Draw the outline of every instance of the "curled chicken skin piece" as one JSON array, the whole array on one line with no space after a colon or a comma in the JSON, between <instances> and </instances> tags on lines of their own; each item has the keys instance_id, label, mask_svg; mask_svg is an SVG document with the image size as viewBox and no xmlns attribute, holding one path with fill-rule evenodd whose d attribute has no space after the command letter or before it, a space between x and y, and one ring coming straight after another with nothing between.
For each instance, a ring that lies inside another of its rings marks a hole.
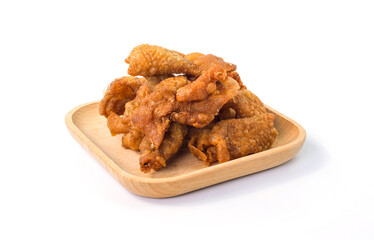
<instances>
[{"instance_id":1,"label":"curled chicken skin piece","mask_svg":"<svg viewBox=\"0 0 374 240\"><path fill-rule=\"evenodd\" d=\"M125 104L129 101L135 98L136 92L140 87L146 80L141 77L134 77L128 76L116 79L111 83L107 89L103 98L101 101L99 109L99 113L104 116L107 117L112 113L119 115L123 115Z\"/></svg>"},{"instance_id":2,"label":"curled chicken skin piece","mask_svg":"<svg viewBox=\"0 0 374 240\"><path fill-rule=\"evenodd\" d=\"M209 95L207 99L201 101L185 102L179 102L176 110L171 115L172 120L177 122L199 128L202 128L209 124L219 112L223 105L227 103L231 99L238 93L239 87L238 83L233 79L228 77L221 81L217 82L217 89L213 93Z\"/></svg>"},{"instance_id":3,"label":"curled chicken skin piece","mask_svg":"<svg viewBox=\"0 0 374 240\"><path fill-rule=\"evenodd\" d=\"M235 111L236 115L236 118L243 118L252 117L256 115L263 114L267 112L265 107L261 100L254 94L250 91L245 89L241 89L236 96L225 104L222 109L222 112L229 111L226 109L231 109Z\"/></svg>"},{"instance_id":4,"label":"curled chicken skin piece","mask_svg":"<svg viewBox=\"0 0 374 240\"><path fill-rule=\"evenodd\" d=\"M205 130L197 131L192 137L188 145L191 152L197 157L204 161L208 165L213 162L217 161L221 163L226 161L262 151L270 148L278 134L274 126L274 114L266 113L249 118L223 120L219 122L210 130Z\"/></svg>"},{"instance_id":5,"label":"curled chicken skin piece","mask_svg":"<svg viewBox=\"0 0 374 240\"><path fill-rule=\"evenodd\" d=\"M146 137L144 137L140 145L141 156L139 160L140 166L141 171L145 173L151 171L151 169L157 170L161 168L166 166L166 161L170 159L174 155L178 152L183 143L183 140L187 133L187 127L178 123L172 123L169 128L159 148L160 149L155 149L153 145L150 140Z\"/></svg>"},{"instance_id":6,"label":"curled chicken skin piece","mask_svg":"<svg viewBox=\"0 0 374 240\"><path fill-rule=\"evenodd\" d=\"M246 87L241 80L240 75L235 71L230 71L232 72L228 72L228 77L230 77L237 81L241 89L247 89Z\"/></svg>"},{"instance_id":7,"label":"curled chicken skin piece","mask_svg":"<svg viewBox=\"0 0 374 240\"><path fill-rule=\"evenodd\" d=\"M147 86L149 85L143 84L145 85L141 86L137 92L136 97L135 99L127 103L125 107L125 111L123 117L122 117L124 124L126 124L127 128L122 138L122 146L126 148L129 148L133 150L139 150L139 147L141 142L144 137L144 133L141 132L136 129L133 125L131 120L131 116L135 110L139 108L143 99L149 94L151 93L151 92Z\"/></svg>"},{"instance_id":8,"label":"curled chicken skin piece","mask_svg":"<svg viewBox=\"0 0 374 240\"><path fill-rule=\"evenodd\" d=\"M141 75L142 76L150 76L157 75L174 74L185 73L191 75L196 75L196 67L192 62L185 58L183 54L175 51L169 50L165 48L153 45L144 44L136 47L131 51L130 55L126 58L125 62L129 64L128 73L133 76Z\"/></svg>"},{"instance_id":9,"label":"curled chicken skin piece","mask_svg":"<svg viewBox=\"0 0 374 240\"><path fill-rule=\"evenodd\" d=\"M155 87L154 91L143 98L139 107L135 110L131 116L131 120L134 127L139 131L143 132L150 141L154 145L155 149L158 149L170 124L170 120L169 118L171 113L176 110L177 106L177 102L175 98L176 93L178 89L188 83L187 78L183 76L179 76L166 79L162 81Z\"/></svg>"},{"instance_id":10,"label":"curled chicken skin piece","mask_svg":"<svg viewBox=\"0 0 374 240\"><path fill-rule=\"evenodd\" d=\"M224 69L224 70L228 72L235 71L236 69L236 65L234 64L225 62L222 58L216 56L211 54L204 55L200 55L197 53L193 53L190 55L186 55L185 58L193 60L193 64L195 65L197 69L196 71L199 75L200 74L205 71L206 71L213 65L217 65Z\"/></svg>"},{"instance_id":11,"label":"curled chicken skin piece","mask_svg":"<svg viewBox=\"0 0 374 240\"><path fill-rule=\"evenodd\" d=\"M163 75L159 75L151 76L147 76L146 78L147 82L146 80L148 86L151 91L152 92L155 88L157 85L157 84L166 79L171 77L175 77L174 76L173 74L167 74Z\"/></svg>"},{"instance_id":12,"label":"curled chicken skin piece","mask_svg":"<svg viewBox=\"0 0 374 240\"><path fill-rule=\"evenodd\" d=\"M189 102L207 99L209 94L213 93L216 89L216 81L222 81L226 78L227 74L225 70L217 65L213 65L201 75L194 81L187 85L179 89L178 90L176 95L177 101L182 102Z\"/></svg>"},{"instance_id":13,"label":"curled chicken skin piece","mask_svg":"<svg viewBox=\"0 0 374 240\"><path fill-rule=\"evenodd\" d=\"M139 146L141 141L144 136L144 134L134 128L131 121L130 117L134 111L138 108L143 98L150 93L149 89L147 87L145 83L144 85L140 87L135 98L131 101L127 102L125 106L125 111L122 116L120 116L114 113L110 114L107 121L107 125L110 131L113 136L119 134L124 134L122 138L122 145L126 148L130 148L134 150L139 150Z\"/></svg>"}]
</instances>

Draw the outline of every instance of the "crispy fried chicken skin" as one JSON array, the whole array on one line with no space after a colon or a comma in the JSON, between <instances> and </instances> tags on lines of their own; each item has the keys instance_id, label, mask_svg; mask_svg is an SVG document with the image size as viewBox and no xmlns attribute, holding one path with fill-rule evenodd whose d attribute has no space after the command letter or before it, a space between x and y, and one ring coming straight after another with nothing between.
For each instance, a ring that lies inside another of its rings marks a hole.
<instances>
[{"instance_id":1,"label":"crispy fried chicken skin","mask_svg":"<svg viewBox=\"0 0 374 240\"><path fill-rule=\"evenodd\" d=\"M195 130L189 142L188 146L191 152L197 157L204 161L208 165L213 162L217 161L221 163L250 154L259 152L270 148L278 134L274 126L274 114L266 113L249 118L223 120L217 123L211 130L207 129Z\"/></svg>"},{"instance_id":2,"label":"crispy fried chicken skin","mask_svg":"<svg viewBox=\"0 0 374 240\"><path fill-rule=\"evenodd\" d=\"M130 55L126 58L125 62L129 64L128 73L133 76L141 75L142 76L164 75L167 74L179 74L184 73L189 75L193 75L197 74L195 65L181 54L175 51L169 50L165 48L157 46L152 46L147 44L143 44L136 47L131 51Z\"/></svg>"},{"instance_id":3,"label":"crispy fried chicken skin","mask_svg":"<svg viewBox=\"0 0 374 240\"><path fill-rule=\"evenodd\" d=\"M194 81L183 87L178 89L176 97L178 102L190 102L199 100L203 100L207 99L209 94L213 93L216 89L216 81L223 81L227 77L227 73L224 69L217 65L213 65L201 75Z\"/></svg>"},{"instance_id":4,"label":"crispy fried chicken skin","mask_svg":"<svg viewBox=\"0 0 374 240\"><path fill-rule=\"evenodd\" d=\"M142 141L140 147L141 156L140 157L140 168L142 172L148 172L152 169L157 170L161 168L166 166L166 161L170 159L174 155L176 154L182 145L185 137L187 133L187 127L181 124L177 123L172 123L169 128L159 148L160 149L155 149L155 148L149 139L146 136Z\"/></svg>"},{"instance_id":5,"label":"crispy fried chicken skin","mask_svg":"<svg viewBox=\"0 0 374 240\"><path fill-rule=\"evenodd\" d=\"M147 81L141 77L137 77L128 76L116 79L110 84L105 93L104 97L101 101L99 109L99 113L107 118L112 112L120 116L124 111L124 107L127 102L131 100L136 97L136 92L140 87L140 86Z\"/></svg>"},{"instance_id":6,"label":"crispy fried chicken skin","mask_svg":"<svg viewBox=\"0 0 374 240\"><path fill-rule=\"evenodd\" d=\"M252 117L256 115L262 114L267 112L265 107L264 105L258 97L250 91L245 89L241 89L236 96L229 101L223 106L222 111L227 111L227 109L231 109L235 111L235 117L238 118Z\"/></svg>"},{"instance_id":7,"label":"crispy fried chicken skin","mask_svg":"<svg viewBox=\"0 0 374 240\"><path fill-rule=\"evenodd\" d=\"M179 76L166 79L160 82L155 88L153 92L144 97L139 107L135 110L131 116L132 123L136 129L144 133L156 149L158 149L170 124L170 114L176 110L177 104L176 98L175 96L178 89L188 83L187 78L183 76Z\"/></svg>"},{"instance_id":8,"label":"crispy fried chicken skin","mask_svg":"<svg viewBox=\"0 0 374 240\"><path fill-rule=\"evenodd\" d=\"M219 112L223 105L225 104L237 94L239 87L237 82L231 78L227 78L218 84L216 89L213 93L209 95L207 99L199 101L187 102L178 102L178 107L176 111L172 113L171 117L173 121L179 122L179 123L192 126L198 128L202 128L208 125L215 117Z\"/></svg>"},{"instance_id":9,"label":"crispy fried chicken skin","mask_svg":"<svg viewBox=\"0 0 374 240\"><path fill-rule=\"evenodd\" d=\"M209 54L204 54L196 52L185 55L176 51L153 45L143 44L134 48L124 62L129 63L128 72L129 76L116 79L110 84L100 104L99 113L107 118L107 125L112 135L122 134L122 147L141 152L139 162L141 171L145 173L159 170L167 165L168 160L176 154L185 142L192 154L209 165L215 162L221 163L237 158L262 151L270 148L278 134L274 126L274 115L267 112L265 106L258 97L246 88L236 70L236 65L226 62L222 58Z\"/></svg>"},{"instance_id":10,"label":"crispy fried chicken skin","mask_svg":"<svg viewBox=\"0 0 374 240\"><path fill-rule=\"evenodd\" d=\"M129 63L128 74L134 76L149 76L171 74L184 74L193 76L197 76L211 67L211 65L215 64L220 66L228 72L236 70L236 65L225 62L222 58L209 54L205 55L200 53L195 53L184 55L178 52L154 45L143 44L134 48L124 62Z\"/></svg>"}]
</instances>

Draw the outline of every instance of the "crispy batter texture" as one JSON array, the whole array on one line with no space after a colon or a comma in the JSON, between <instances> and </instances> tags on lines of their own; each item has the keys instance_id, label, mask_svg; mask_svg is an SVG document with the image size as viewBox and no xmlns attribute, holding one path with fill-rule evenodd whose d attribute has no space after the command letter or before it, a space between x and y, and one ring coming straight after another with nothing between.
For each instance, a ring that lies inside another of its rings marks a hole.
<instances>
[{"instance_id":1,"label":"crispy batter texture","mask_svg":"<svg viewBox=\"0 0 374 240\"><path fill-rule=\"evenodd\" d=\"M148 76L146 77L147 83L148 86L151 91L153 92L155 88L157 85L158 84L162 81L168 78L174 77L174 75L172 74L166 74L164 75Z\"/></svg>"},{"instance_id":2,"label":"crispy batter texture","mask_svg":"<svg viewBox=\"0 0 374 240\"><path fill-rule=\"evenodd\" d=\"M197 76L206 71L213 65L218 65L228 72L235 71L236 69L236 65L225 62L222 58L209 54L205 55L200 53L193 53L186 55L184 55L178 52L154 45L143 44L134 48L124 62L129 63L128 74L134 76L150 76L170 74L184 74L193 76Z\"/></svg>"},{"instance_id":3,"label":"crispy batter texture","mask_svg":"<svg viewBox=\"0 0 374 240\"><path fill-rule=\"evenodd\" d=\"M136 92L140 87L146 80L141 77L135 77L128 76L116 79L108 86L108 87L102 100L101 101L99 109L99 113L107 118L112 112L118 115L122 115L124 111L125 104L129 101L135 98Z\"/></svg>"},{"instance_id":4,"label":"crispy batter texture","mask_svg":"<svg viewBox=\"0 0 374 240\"><path fill-rule=\"evenodd\" d=\"M193 60L193 63L196 67L198 73L200 74L205 71L206 71L213 65L217 65L224 69L224 70L228 72L235 71L236 69L236 65L234 64L225 62L222 58L216 56L211 54L204 55L200 55L200 57L198 53L193 53L193 55L188 57L187 56L186 54L186 58Z\"/></svg>"},{"instance_id":5,"label":"crispy batter texture","mask_svg":"<svg viewBox=\"0 0 374 240\"><path fill-rule=\"evenodd\" d=\"M129 64L128 73L133 76L141 75L142 76L149 76L171 74L176 74L185 73L191 75L196 75L196 67L192 62L185 58L183 54L161 47L153 45L144 44L136 47L131 51L130 55L126 58L125 62Z\"/></svg>"},{"instance_id":6,"label":"crispy batter texture","mask_svg":"<svg viewBox=\"0 0 374 240\"><path fill-rule=\"evenodd\" d=\"M223 120L219 122L210 130L209 129L195 130L188 145L191 152L197 157L204 161L208 165L216 161L220 163L237 158L262 151L270 148L278 134L274 126L274 115L270 113L265 113L249 118Z\"/></svg>"},{"instance_id":7,"label":"crispy batter texture","mask_svg":"<svg viewBox=\"0 0 374 240\"><path fill-rule=\"evenodd\" d=\"M246 87L241 80L240 75L235 71L230 71L232 72L228 72L228 77L230 77L237 81L239 85L242 90L247 89Z\"/></svg>"},{"instance_id":8,"label":"crispy batter texture","mask_svg":"<svg viewBox=\"0 0 374 240\"><path fill-rule=\"evenodd\" d=\"M201 101L185 102L178 102L178 106L176 111L172 113L171 117L173 121L179 122L179 123L192 126L198 128L202 128L209 124L219 112L223 105L227 103L231 99L238 93L239 86L236 81L231 78L227 77L219 84L217 84L217 89L206 99Z\"/></svg>"},{"instance_id":9,"label":"crispy batter texture","mask_svg":"<svg viewBox=\"0 0 374 240\"><path fill-rule=\"evenodd\" d=\"M139 147L141 142L144 137L144 133L136 129L135 128L132 123L131 118L132 115L135 110L139 108L144 98L152 92L148 89L148 84L143 84L143 86L141 86L137 92L136 98L133 100L127 103L125 107L125 111L123 116L122 119L123 122L127 127L126 131L123 132L124 134L122 138L122 146L126 148L129 148L133 150L139 150Z\"/></svg>"},{"instance_id":10,"label":"crispy batter texture","mask_svg":"<svg viewBox=\"0 0 374 240\"><path fill-rule=\"evenodd\" d=\"M135 98L131 101L127 102L125 106L125 111L122 116L120 116L114 113L110 114L107 120L107 125L110 131L113 136L119 134L124 134L122 138L122 143L123 147L128 148L135 150L139 150L139 146L142 139L143 139L144 135L143 133L135 129L131 121L130 117L135 110L139 107L142 100L146 95L150 94L150 90L148 88L146 84L140 87Z\"/></svg>"},{"instance_id":11,"label":"crispy batter texture","mask_svg":"<svg viewBox=\"0 0 374 240\"><path fill-rule=\"evenodd\" d=\"M100 104L99 113L107 118L107 125L112 135L122 134L122 147L140 151L141 155L139 159L140 170L146 173L152 170L158 170L166 166L168 160L176 154L186 140L191 153L209 165L217 161L220 163L270 148L278 134L274 127L274 115L267 112L265 106L258 97L246 89L239 75L236 71L236 65L226 62L222 58L209 54L204 54L196 52L185 55L181 53L161 47L144 44L134 48L124 62L129 64L128 73L132 76L115 79L108 88Z\"/></svg>"},{"instance_id":12,"label":"crispy batter texture","mask_svg":"<svg viewBox=\"0 0 374 240\"><path fill-rule=\"evenodd\" d=\"M141 143L140 148L141 153L140 160L140 168L142 172L148 172L152 170L150 169L158 170L161 168L166 166L166 161L170 159L174 155L178 152L183 143L184 138L187 133L187 127L181 124L177 123L172 123L169 128L159 148L160 149L155 149L155 148L149 139L146 136Z\"/></svg>"},{"instance_id":13,"label":"crispy batter texture","mask_svg":"<svg viewBox=\"0 0 374 240\"><path fill-rule=\"evenodd\" d=\"M263 114L267 112L265 107L264 105L258 97L250 91L245 89L241 89L235 97L229 101L223 106L222 111L228 111L225 109L232 109L234 110L236 114L235 118L241 118L252 117L256 115Z\"/></svg>"},{"instance_id":14,"label":"crispy batter texture","mask_svg":"<svg viewBox=\"0 0 374 240\"><path fill-rule=\"evenodd\" d=\"M178 102L189 102L207 99L209 94L213 93L216 89L216 81L223 81L227 76L226 70L218 65L213 65L201 75L194 81L183 87L178 89L176 97Z\"/></svg>"},{"instance_id":15,"label":"crispy batter texture","mask_svg":"<svg viewBox=\"0 0 374 240\"><path fill-rule=\"evenodd\" d=\"M143 132L151 142L154 145L155 149L158 149L170 124L170 115L177 107L177 102L175 98L176 93L178 89L188 83L187 78L183 76L179 76L166 79L160 82L155 88L153 92L145 97L142 101L140 106L135 110L131 116L132 123L137 130Z\"/></svg>"}]
</instances>

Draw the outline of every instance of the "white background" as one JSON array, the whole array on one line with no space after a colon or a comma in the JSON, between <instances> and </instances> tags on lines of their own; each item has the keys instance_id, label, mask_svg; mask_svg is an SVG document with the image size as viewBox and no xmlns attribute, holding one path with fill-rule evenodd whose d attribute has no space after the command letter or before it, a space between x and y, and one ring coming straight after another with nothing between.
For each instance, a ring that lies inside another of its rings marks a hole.
<instances>
[{"instance_id":1,"label":"white background","mask_svg":"<svg viewBox=\"0 0 374 240\"><path fill-rule=\"evenodd\" d=\"M374 176L373 138L374 22L373 1L217 1L104 1L100 3L96 1L1 1L0 8L1 154L0 181L0 239L186 239L345 239L374 239ZM238 71L247 86L268 105L299 122L308 131L304 147L294 159L280 167L170 199L148 199L131 194L119 184L69 135L64 123L64 115L76 105L100 99L105 88L114 78L126 75L127 67L124 60L133 47L142 43L156 44L185 53L196 51L218 55L238 65Z\"/></svg>"}]
</instances>

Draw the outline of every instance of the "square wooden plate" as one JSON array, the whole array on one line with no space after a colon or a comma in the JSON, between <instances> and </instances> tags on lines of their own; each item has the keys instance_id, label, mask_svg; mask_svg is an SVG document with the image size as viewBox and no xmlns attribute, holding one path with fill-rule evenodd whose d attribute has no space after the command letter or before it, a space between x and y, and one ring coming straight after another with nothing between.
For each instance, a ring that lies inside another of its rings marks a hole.
<instances>
[{"instance_id":1,"label":"square wooden plate","mask_svg":"<svg viewBox=\"0 0 374 240\"><path fill-rule=\"evenodd\" d=\"M139 153L132 150L124 149L121 145L121 136L119 135L112 137L106 125L106 119L98 113L99 102L94 102L81 105L70 111L66 116L65 120L67 127L74 138L106 168L125 188L134 193L145 197L160 198L170 197L179 195L229 180L278 166L290 160L301 148L304 142L306 134L304 129L296 122L268 107L266 108L275 115L275 127L279 134L271 149L220 164L216 164L208 167L201 161L189 153L187 149L179 153L169 161L166 168L146 174L140 171L138 159Z\"/></svg>"}]
</instances>

